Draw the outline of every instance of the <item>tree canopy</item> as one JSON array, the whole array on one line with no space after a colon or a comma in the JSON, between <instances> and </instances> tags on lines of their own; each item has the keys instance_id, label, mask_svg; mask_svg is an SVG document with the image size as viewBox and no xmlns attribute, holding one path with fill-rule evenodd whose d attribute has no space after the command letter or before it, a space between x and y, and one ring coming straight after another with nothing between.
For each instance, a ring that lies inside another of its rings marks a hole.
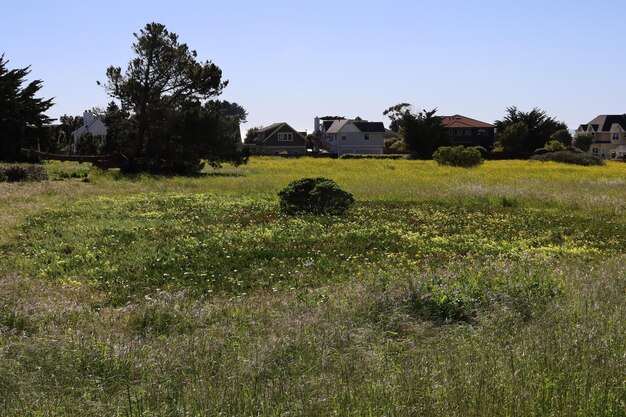
<instances>
[{"instance_id":1,"label":"tree canopy","mask_svg":"<svg viewBox=\"0 0 626 417\"><path fill-rule=\"evenodd\" d=\"M552 117L548 116L545 111L535 107L531 111L527 112L520 111L517 107L511 106L506 109L506 114L504 118L495 122L496 129L499 133L498 140L506 152L533 152L535 149L540 148L547 142L554 133L560 130L567 129L566 125ZM520 123L524 124L527 131L520 127L520 125L507 132L507 128ZM508 140L512 138L506 136L511 133L515 133L515 140ZM519 136L524 132L524 136Z\"/></svg>"},{"instance_id":2,"label":"tree canopy","mask_svg":"<svg viewBox=\"0 0 626 417\"><path fill-rule=\"evenodd\" d=\"M583 132L577 132L573 140L573 145L583 151L588 152L595 137L591 133Z\"/></svg>"},{"instance_id":3,"label":"tree canopy","mask_svg":"<svg viewBox=\"0 0 626 417\"><path fill-rule=\"evenodd\" d=\"M46 132L45 125L52 120L44 114L53 105L52 100L36 97L43 84L42 80L34 80L25 85L27 76L30 72L30 67L14 69L9 69L7 65L9 61L5 60L4 55L0 55L0 160L15 161L25 159L20 153L20 148L38 147L46 138Z\"/></svg>"},{"instance_id":4,"label":"tree canopy","mask_svg":"<svg viewBox=\"0 0 626 417\"><path fill-rule=\"evenodd\" d=\"M406 145L406 149L413 158L430 159L436 149L449 144L449 140L446 129L442 124L442 118L436 115L437 108L429 111L423 110L416 113L412 110L412 106L408 103L401 103L385 110L382 114L391 118L391 125L396 126Z\"/></svg>"},{"instance_id":5,"label":"tree canopy","mask_svg":"<svg viewBox=\"0 0 626 417\"><path fill-rule=\"evenodd\" d=\"M107 150L121 152L129 159L129 170L170 171L187 172L197 169L202 159L216 166L222 162L245 163L246 155L242 152L239 124L245 121L246 111L236 103L215 100L229 82L222 80L222 70L210 61L198 62L196 52L183 43L179 43L177 35L167 30L163 24L149 23L138 33L134 34L136 41L131 48L136 55L129 63L124 73L120 67L110 66L106 72L108 80L104 86L110 96L117 100L108 106L105 119L109 132L107 136Z\"/></svg>"}]
</instances>

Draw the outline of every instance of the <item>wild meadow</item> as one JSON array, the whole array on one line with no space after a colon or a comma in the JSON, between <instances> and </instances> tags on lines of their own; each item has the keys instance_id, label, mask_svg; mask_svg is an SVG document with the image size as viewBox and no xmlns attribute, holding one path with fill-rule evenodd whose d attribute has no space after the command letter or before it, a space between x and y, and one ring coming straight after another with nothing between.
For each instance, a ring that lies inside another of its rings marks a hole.
<instances>
[{"instance_id":1,"label":"wild meadow","mask_svg":"<svg viewBox=\"0 0 626 417\"><path fill-rule=\"evenodd\" d=\"M613 162L596 168L532 161L490 161L474 169L441 167L430 161L298 159L256 157L247 166L207 169L198 177L125 176L76 164L46 164L50 181L0 184L0 415L241 416L356 415L477 416L625 416L626 407L626 164ZM277 193L292 180L304 177L329 177L355 196L356 205L344 216L285 215L279 212Z\"/></svg>"}]
</instances>

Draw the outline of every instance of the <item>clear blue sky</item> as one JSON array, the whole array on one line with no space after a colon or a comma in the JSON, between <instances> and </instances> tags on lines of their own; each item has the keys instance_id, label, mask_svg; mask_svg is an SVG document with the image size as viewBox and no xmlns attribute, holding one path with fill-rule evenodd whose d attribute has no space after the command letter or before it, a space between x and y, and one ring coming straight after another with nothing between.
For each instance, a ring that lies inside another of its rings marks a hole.
<instances>
[{"instance_id":1,"label":"clear blue sky","mask_svg":"<svg viewBox=\"0 0 626 417\"><path fill-rule=\"evenodd\" d=\"M96 81L105 81L105 69L111 65L125 67L132 55L133 34L151 21L162 23L198 53L200 59L215 62L230 82L221 98L240 103L249 113L246 128L285 120L297 129L312 131L314 115L340 115L389 122L381 113L391 105L406 101L420 108L439 108L439 115L460 114L490 122L503 117L506 106L515 105L526 111L537 105L573 129L602 113L626 113L626 57L624 53L626 1L542 0L468 0L306 1L253 0L205 1L66 1L4 0L0 17L0 50L13 68L31 65L31 78L43 79L42 97L54 97L55 104L48 115L81 114L84 109L106 105L110 100Z\"/></svg>"}]
</instances>

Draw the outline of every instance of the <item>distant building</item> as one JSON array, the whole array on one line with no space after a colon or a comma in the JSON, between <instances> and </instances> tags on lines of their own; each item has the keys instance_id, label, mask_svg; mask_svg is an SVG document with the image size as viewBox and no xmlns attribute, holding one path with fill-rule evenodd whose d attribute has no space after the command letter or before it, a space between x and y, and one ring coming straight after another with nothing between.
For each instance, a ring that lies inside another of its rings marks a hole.
<instances>
[{"instance_id":1,"label":"distant building","mask_svg":"<svg viewBox=\"0 0 626 417\"><path fill-rule=\"evenodd\" d=\"M448 134L450 141L453 145L476 146L481 146L487 149L492 148L495 138L495 125L480 121L464 116L458 114L451 116L442 116L442 125L448 130Z\"/></svg>"},{"instance_id":2,"label":"distant building","mask_svg":"<svg viewBox=\"0 0 626 417\"><path fill-rule=\"evenodd\" d=\"M321 120L316 117L314 124L314 132L321 135L322 141L330 152L339 156L346 154L383 154L384 148L384 138L386 130L382 122L371 122L358 118L353 120L349 119Z\"/></svg>"},{"instance_id":3,"label":"distant building","mask_svg":"<svg viewBox=\"0 0 626 417\"><path fill-rule=\"evenodd\" d=\"M604 159L620 157L626 157L626 114L619 115L599 115L587 124L581 124L575 133L588 133L592 135L593 139L589 152Z\"/></svg>"},{"instance_id":4,"label":"distant building","mask_svg":"<svg viewBox=\"0 0 626 417\"><path fill-rule=\"evenodd\" d=\"M264 155L276 155L281 154L298 155L302 155L306 154L306 138L304 134L297 131L285 122L280 122L258 129L255 143L250 146L253 153Z\"/></svg>"},{"instance_id":5,"label":"distant building","mask_svg":"<svg viewBox=\"0 0 626 417\"><path fill-rule=\"evenodd\" d=\"M107 132L107 128L101 116L97 116L91 111L85 111L83 115L83 126L75 130L71 133L72 137L72 143L71 147L72 153L75 153L77 140L87 133L91 134L95 139L103 142L106 138Z\"/></svg>"}]
</instances>

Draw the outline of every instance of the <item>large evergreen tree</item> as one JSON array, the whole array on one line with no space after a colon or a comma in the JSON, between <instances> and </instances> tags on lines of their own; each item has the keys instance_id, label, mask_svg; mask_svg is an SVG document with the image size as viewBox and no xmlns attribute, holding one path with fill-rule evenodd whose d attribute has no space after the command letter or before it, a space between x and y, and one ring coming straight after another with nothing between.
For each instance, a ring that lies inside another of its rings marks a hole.
<instances>
[{"instance_id":1,"label":"large evergreen tree","mask_svg":"<svg viewBox=\"0 0 626 417\"><path fill-rule=\"evenodd\" d=\"M27 76L30 72L30 67L15 69L7 68L8 61L1 54L0 59L0 160L9 161L23 160L25 157L20 154L20 148L38 147L41 141L46 139L46 130L44 125L52 120L44 114L53 104L52 100L36 97L43 84L41 80L34 80L25 85Z\"/></svg>"},{"instance_id":2,"label":"large evergreen tree","mask_svg":"<svg viewBox=\"0 0 626 417\"><path fill-rule=\"evenodd\" d=\"M413 158L426 159L432 158L433 152L442 146L449 145L449 140L446 129L442 124L442 118L436 115L437 108L429 111L423 110L416 113L412 110L412 106L407 103L401 103L388 109L382 114L388 116L391 120L391 124L396 127L403 138L407 150Z\"/></svg>"},{"instance_id":3,"label":"large evergreen tree","mask_svg":"<svg viewBox=\"0 0 626 417\"><path fill-rule=\"evenodd\" d=\"M506 145L508 137L498 137L506 152L533 152L535 149L543 147L553 134L560 130L567 129L566 125L552 117L548 116L546 112L538 108L534 108L528 112L521 111L515 106L507 107L505 117L501 120L496 120L495 125L499 136L511 134L511 129L506 129L514 125L521 126L520 124L524 124L527 130L522 138L518 136L522 129L513 127L516 133L515 148L508 148Z\"/></svg>"},{"instance_id":4,"label":"large evergreen tree","mask_svg":"<svg viewBox=\"0 0 626 417\"><path fill-rule=\"evenodd\" d=\"M129 160L128 168L132 170L171 171L189 171L198 168L201 160L207 160L216 166L221 162L243 163L246 159L240 145L239 123L245 121L246 111L238 104L214 100L228 83L222 80L222 70L210 61L197 62L197 53L184 44L179 43L177 35L168 31L163 24L149 23L135 36L136 40L132 48L136 56L129 63L125 72L119 67L110 66L107 70L106 90L119 104L110 105L105 119L109 129L107 150L122 152Z\"/></svg>"}]
</instances>

